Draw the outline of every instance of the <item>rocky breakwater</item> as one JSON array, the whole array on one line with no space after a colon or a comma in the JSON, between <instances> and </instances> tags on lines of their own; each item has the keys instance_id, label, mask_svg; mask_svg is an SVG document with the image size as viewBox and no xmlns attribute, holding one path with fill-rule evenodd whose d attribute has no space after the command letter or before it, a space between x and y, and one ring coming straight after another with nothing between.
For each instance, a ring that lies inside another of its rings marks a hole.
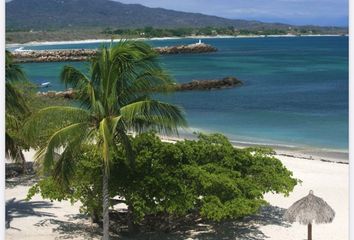
<instances>
[{"instance_id":1,"label":"rocky breakwater","mask_svg":"<svg viewBox=\"0 0 354 240\"><path fill-rule=\"evenodd\" d=\"M87 49L74 49L72 50L47 50L29 51L25 51L11 52L16 62L20 63L33 62L56 62L79 61L88 61L89 59L97 54L97 50Z\"/></svg>"},{"instance_id":2,"label":"rocky breakwater","mask_svg":"<svg viewBox=\"0 0 354 240\"><path fill-rule=\"evenodd\" d=\"M39 92L37 94L38 96L54 98L61 98L74 99L75 97L75 91L71 88L67 89L69 90L63 91L57 91Z\"/></svg>"},{"instance_id":3,"label":"rocky breakwater","mask_svg":"<svg viewBox=\"0 0 354 240\"><path fill-rule=\"evenodd\" d=\"M171 89L175 91L180 91L203 90L209 90L220 89L231 88L243 85L243 82L234 77L226 77L222 79L210 80L194 80L191 82L179 84L171 85ZM75 97L75 92L73 89L69 89L65 91L58 91L38 92L37 95L40 96L53 98L57 97L61 98L74 99ZM153 92L159 92L158 88Z\"/></svg>"},{"instance_id":4,"label":"rocky breakwater","mask_svg":"<svg viewBox=\"0 0 354 240\"><path fill-rule=\"evenodd\" d=\"M161 54L182 54L187 53L185 54L192 53L201 53L214 52L218 50L214 47L210 45L202 43L195 43L197 44L182 45L178 46L164 47L159 47L155 48L156 51Z\"/></svg>"},{"instance_id":5,"label":"rocky breakwater","mask_svg":"<svg viewBox=\"0 0 354 240\"><path fill-rule=\"evenodd\" d=\"M242 86L243 82L234 77L224 77L226 78L211 80L194 80L191 82L179 84L174 85L174 90L177 91L199 90L208 90L219 89L232 88L238 86Z\"/></svg>"},{"instance_id":6,"label":"rocky breakwater","mask_svg":"<svg viewBox=\"0 0 354 240\"><path fill-rule=\"evenodd\" d=\"M16 63L37 62L57 62L80 61L88 61L89 59L97 54L97 50L93 49L74 49L72 50L48 50L26 51L17 51L11 52L14 58ZM159 47L154 49L160 54L179 54L186 53L184 54L200 53L204 53L217 51L216 47L202 43L195 44L185 45L166 47Z\"/></svg>"}]
</instances>

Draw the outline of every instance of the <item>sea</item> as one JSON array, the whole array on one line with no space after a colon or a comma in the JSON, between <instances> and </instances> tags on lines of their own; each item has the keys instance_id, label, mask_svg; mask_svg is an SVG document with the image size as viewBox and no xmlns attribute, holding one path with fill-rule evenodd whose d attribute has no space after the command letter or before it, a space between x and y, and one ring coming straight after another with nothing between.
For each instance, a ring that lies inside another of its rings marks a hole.
<instances>
[{"instance_id":1,"label":"sea","mask_svg":"<svg viewBox=\"0 0 354 240\"><path fill-rule=\"evenodd\" d=\"M202 42L215 46L219 51L212 53L168 55L160 57L161 65L172 75L176 82L182 83L197 80L219 79L228 76L233 76L244 82L243 86L230 89L216 90L178 92L167 95L158 95L157 98L181 106L184 110L190 128L181 131L181 135L192 136L194 132L221 133L225 135L235 144L259 144L279 148L295 149L305 152L327 152L339 153L346 158L348 153L348 36L320 36L318 37L274 37L252 38L204 38ZM64 65L70 64L84 71L88 70L88 64L80 62L67 63L27 63L22 66L31 82L38 83L51 82L51 86L44 90L64 90L65 86L58 79ZM96 43L73 43L37 44L20 45L22 50L71 49L97 48L107 43ZM198 39L186 38L182 39L148 40L147 42L154 46L167 46L196 43ZM12 51L19 46L7 48Z\"/></svg>"}]
</instances>

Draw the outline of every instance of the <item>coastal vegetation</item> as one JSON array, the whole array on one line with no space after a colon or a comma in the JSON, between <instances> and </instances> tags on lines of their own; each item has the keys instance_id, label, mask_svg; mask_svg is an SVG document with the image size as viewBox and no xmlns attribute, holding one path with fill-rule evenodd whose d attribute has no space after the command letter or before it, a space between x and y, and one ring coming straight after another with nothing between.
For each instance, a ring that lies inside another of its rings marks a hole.
<instances>
[{"instance_id":1,"label":"coastal vegetation","mask_svg":"<svg viewBox=\"0 0 354 240\"><path fill-rule=\"evenodd\" d=\"M61 107L56 106L45 108L36 113L27 123L27 135L30 140L43 139L45 143L40 143L36 158L40 165L42 173L53 175L58 184L65 186L69 183L73 170L72 164L74 155L78 153L83 154L80 150L83 145L95 143L92 147L97 148L98 158L102 163L102 197L103 239L109 239L109 179L113 155L119 146L124 147L127 157L129 168L135 169L136 165L130 141L128 135L128 131L140 132L146 129L153 129L165 133L175 133L178 127L186 126L182 111L176 106L151 99L148 94L150 88L160 88L171 83L171 79L159 66L156 60L157 54L150 46L143 42L127 41L122 41L111 48L103 47L91 61L89 76L70 66L64 67L61 77L64 84L71 84L78 92L81 107ZM61 152L58 157L57 149L62 148Z\"/></svg>"},{"instance_id":2,"label":"coastal vegetation","mask_svg":"<svg viewBox=\"0 0 354 240\"><path fill-rule=\"evenodd\" d=\"M172 222L190 217L194 219L200 218L216 222L241 218L257 212L266 202L263 198L264 193L271 192L287 195L292 191L298 181L292 177L292 173L283 166L280 161L273 157L273 151L269 149L255 148L235 149L227 138L219 134L207 135L199 134L197 140L182 140L175 143L163 142L155 133L147 132L130 138L131 143L136 162L134 170L130 167L124 148L118 145L118 149L112 157L110 172L110 183L109 194L111 198L111 207L122 202L128 206L128 221L124 223L129 226L130 230L147 229L142 223L153 226L157 224L146 220L153 217L159 222L160 228L155 226L155 230L169 231L174 227ZM54 200L69 200L73 202L79 201L83 204L81 211L89 215L95 223L102 215L101 203L102 195L100 178L102 174L101 170L103 163L100 159L100 154L94 145L89 144L82 147L73 157L73 174L69 185L59 185L53 176L41 180L29 190L28 199L39 192L43 198ZM117 214L124 216L124 211ZM132 228L131 221L135 224Z\"/></svg>"},{"instance_id":3,"label":"coastal vegetation","mask_svg":"<svg viewBox=\"0 0 354 240\"><path fill-rule=\"evenodd\" d=\"M21 127L21 120L29 113L27 104L24 99L22 93L18 87L16 87L16 82L22 82L26 81L26 77L20 66L14 63L12 56L10 52L6 51L5 56L5 89L6 111L5 115L6 123L6 130L5 137L6 141L5 148L6 156L14 160L15 161L24 163L25 160L22 152L23 148L21 146L20 140L16 138L16 134Z\"/></svg>"},{"instance_id":4,"label":"coastal vegetation","mask_svg":"<svg viewBox=\"0 0 354 240\"><path fill-rule=\"evenodd\" d=\"M276 157L271 149L259 148L235 149L227 138L219 134L207 135L199 134L197 140L183 140L171 143L161 141L157 133L167 134L178 133L178 128L187 126L183 112L179 107L151 99L150 93L157 89L163 93L173 91L170 87L173 82L170 76L160 67L156 51L145 43L137 41L122 41L117 44L103 48L90 60L88 73L83 73L71 66L65 66L61 75L62 82L73 88L77 95L75 100L41 97L30 91L23 91L23 99L30 106L28 115L23 118L21 129L16 134L26 147L37 149L35 168L40 177L39 182L29 190L28 199L39 192L43 198L54 200L68 200L82 203L81 211L91 217L92 221L100 224L103 229L103 239L109 239L109 233L117 230L110 225L111 220L116 221L122 214L127 216L125 222L130 232L135 232L147 225L156 225L156 221L163 223L164 231L170 231L173 227L171 223L176 219L199 218L214 222L238 219L257 212L265 204L264 194L268 192L281 193L287 196L298 182ZM114 212L113 206L123 202L127 207L127 212ZM31 89L30 85L22 85L22 89Z\"/></svg>"},{"instance_id":5,"label":"coastal vegetation","mask_svg":"<svg viewBox=\"0 0 354 240\"><path fill-rule=\"evenodd\" d=\"M68 41L94 39L131 38L143 38L166 37L195 37L216 36L220 36L224 35L237 37L240 36L257 36L280 35L315 35L328 34L343 35L348 33L348 29L337 27L300 26L290 26L286 28L275 26L271 28L263 28L255 29L244 27L246 28L239 28L230 25L229 27L217 27L213 26L197 28L188 27L178 28L160 28L156 27L126 28L118 28L114 27L104 28L95 27L72 29L52 29L44 31L39 31L28 29L6 29L6 43L21 43L51 41Z\"/></svg>"},{"instance_id":6,"label":"coastal vegetation","mask_svg":"<svg viewBox=\"0 0 354 240\"><path fill-rule=\"evenodd\" d=\"M249 36L270 35L285 35L290 34L297 35L322 34L326 33L326 31L317 27L313 27L309 26L302 27L276 28L264 28L256 29L238 28L233 26L223 27L216 27L208 26L201 28L158 28L148 27L133 29L114 29L108 28L101 32L104 34L107 34L115 36L136 37L144 37L148 38L161 37L179 37L196 36L194 37L203 36L215 36L219 35L236 36L240 35L244 36L251 35Z\"/></svg>"},{"instance_id":7,"label":"coastal vegetation","mask_svg":"<svg viewBox=\"0 0 354 240\"><path fill-rule=\"evenodd\" d=\"M33 145L26 140L24 136L23 129L25 123L31 116L31 114L45 107L56 105L60 105L65 106L74 104L62 98L41 98L36 95L37 87L33 84L29 82L25 73L21 66L17 64L14 59L13 54L6 50L5 69L5 90L6 110L5 117L6 121L5 128L6 128L5 143L6 157L18 163L21 163L22 171L25 171L25 160L22 150L28 150Z\"/></svg>"}]
</instances>

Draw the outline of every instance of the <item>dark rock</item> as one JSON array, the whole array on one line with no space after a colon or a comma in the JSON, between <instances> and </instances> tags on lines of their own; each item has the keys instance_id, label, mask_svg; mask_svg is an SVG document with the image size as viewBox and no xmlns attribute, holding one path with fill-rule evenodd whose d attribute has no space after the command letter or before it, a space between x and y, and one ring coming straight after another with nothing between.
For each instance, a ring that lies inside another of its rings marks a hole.
<instances>
[{"instance_id":1,"label":"dark rock","mask_svg":"<svg viewBox=\"0 0 354 240\"><path fill-rule=\"evenodd\" d=\"M26 174L33 174L35 173L34 164L33 162L25 162L24 164L20 163L6 163L5 166L5 175L6 179L9 178L18 177L19 175Z\"/></svg>"},{"instance_id":2,"label":"dark rock","mask_svg":"<svg viewBox=\"0 0 354 240\"><path fill-rule=\"evenodd\" d=\"M180 84L175 86L175 90L177 91L198 90L209 90L216 89L231 88L236 86L240 86L244 83L241 81L234 77L225 77L225 78L217 80L193 80L192 82Z\"/></svg>"}]
</instances>

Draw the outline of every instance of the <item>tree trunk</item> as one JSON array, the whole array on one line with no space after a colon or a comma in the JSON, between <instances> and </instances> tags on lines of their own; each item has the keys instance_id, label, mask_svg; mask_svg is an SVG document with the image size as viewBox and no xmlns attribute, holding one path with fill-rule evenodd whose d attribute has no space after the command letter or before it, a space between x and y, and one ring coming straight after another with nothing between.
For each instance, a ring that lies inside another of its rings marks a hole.
<instances>
[{"instance_id":1,"label":"tree trunk","mask_svg":"<svg viewBox=\"0 0 354 240\"><path fill-rule=\"evenodd\" d=\"M100 222L100 218L99 213L97 210L93 210L91 213L91 222L94 223L98 223Z\"/></svg>"},{"instance_id":2,"label":"tree trunk","mask_svg":"<svg viewBox=\"0 0 354 240\"><path fill-rule=\"evenodd\" d=\"M21 150L20 153L19 151L21 161L22 169L22 174L25 174L26 172L26 161L23 153L22 152Z\"/></svg>"},{"instance_id":3,"label":"tree trunk","mask_svg":"<svg viewBox=\"0 0 354 240\"><path fill-rule=\"evenodd\" d=\"M108 176L104 168L103 170L103 184L102 186L103 202L103 240L109 240L109 203L110 199L108 185Z\"/></svg>"},{"instance_id":4,"label":"tree trunk","mask_svg":"<svg viewBox=\"0 0 354 240\"><path fill-rule=\"evenodd\" d=\"M128 231L130 235L135 235L133 234L137 233L138 229L137 225L134 223L133 212L133 207L130 205L128 205L127 221L128 227Z\"/></svg>"},{"instance_id":5,"label":"tree trunk","mask_svg":"<svg viewBox=\"0 0 354 240\"><path fill-rule=\"evenodd\" d=\"M308 224L308 240L312 240L312 224L310 224L312 223Z\"/></svg>"}]
</instances>

